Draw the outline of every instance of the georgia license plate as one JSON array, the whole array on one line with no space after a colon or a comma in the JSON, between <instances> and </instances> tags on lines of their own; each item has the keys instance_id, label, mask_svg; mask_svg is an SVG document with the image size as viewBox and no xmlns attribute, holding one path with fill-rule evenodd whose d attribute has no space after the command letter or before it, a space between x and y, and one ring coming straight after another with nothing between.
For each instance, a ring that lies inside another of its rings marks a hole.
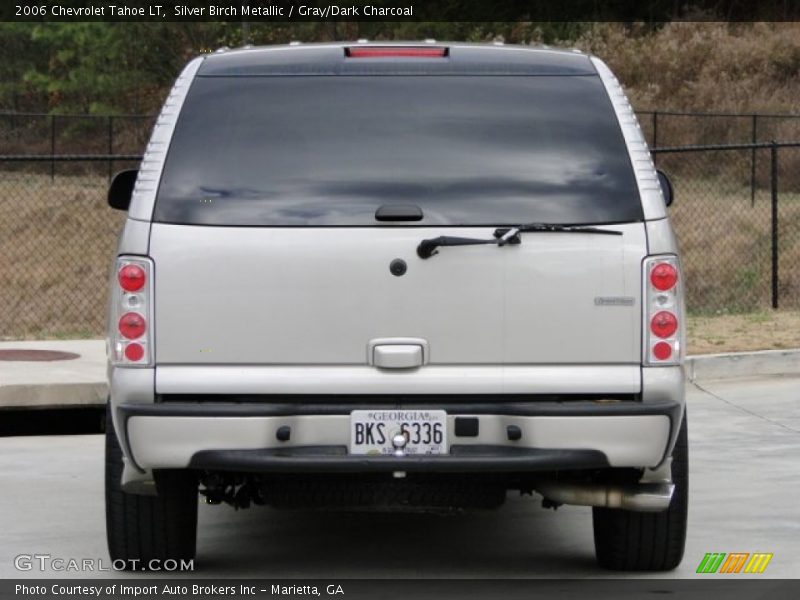
<instances>
[{"instance_id":1,"label":"georgia license plate","mask_svg":"<svg viewBox=\"0 0 800 600\"><path fill-rule=\"evenodd\" d=\"M386 455L395 454L396 448L392 440L399 434L405 435L406 443L402 447L404 454L411 455L447 454L447 413L442 410L420 410L386 409L384 410L362 410L352 411L350 417L351 433L349 450L351 454Z\"/></svg>"}]
</instances>

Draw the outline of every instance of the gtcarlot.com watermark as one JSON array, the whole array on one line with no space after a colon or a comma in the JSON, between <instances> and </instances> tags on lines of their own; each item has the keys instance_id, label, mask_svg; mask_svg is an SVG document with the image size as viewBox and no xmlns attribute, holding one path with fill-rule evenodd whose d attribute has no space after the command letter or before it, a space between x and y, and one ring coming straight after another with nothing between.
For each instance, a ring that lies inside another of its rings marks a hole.
<instances>
[{"instance_id":1,"label":"gtcarlot.com watermark","mask_svg":"<svg viewBox=\"0 0 800 600\"><path fill-rule=\"evenodd\" d=\"M59 557L48 554L19 554L14 559L14 565L17 570L22 571L63 572L95 572L131 570L141 570L175 572L194 571L194 560L156 559L145 561L135 559L125 560L120 559L112 560L107 560L100 558L81 558Z\"/></svg>"}]
</instances>

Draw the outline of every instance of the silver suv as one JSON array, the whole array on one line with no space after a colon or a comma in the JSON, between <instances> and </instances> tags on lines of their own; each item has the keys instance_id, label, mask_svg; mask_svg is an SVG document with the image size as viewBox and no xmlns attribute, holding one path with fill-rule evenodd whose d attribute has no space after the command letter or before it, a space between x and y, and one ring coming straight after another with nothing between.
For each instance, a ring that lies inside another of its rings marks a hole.
<instances>
[{"instance_id":1,"label":"silver suv","mask_svg":"<svg viewBox=\"0 0 800 600\"><path fill-rule=\"evenodd\" d=\"M677 245L666 213L673 194L667 178L655 170L639 126L620 85L602 61L578 52L496 45L339 43L243 49L202 56L187 64L166 101L138 171L121 172L112 183L108 203L128 212L112 274L108 341L110 394L106 465L107 529L111 557L135 567L154 559L187 559L195 556L198 491L212 504L438 510L498 507L509 489L541 494L545 508L569 504L592 506L598 564L615 570L667 570L682 559L686 528L688 477L683 367L685 317Z\"/></svg>"}]
</instances>

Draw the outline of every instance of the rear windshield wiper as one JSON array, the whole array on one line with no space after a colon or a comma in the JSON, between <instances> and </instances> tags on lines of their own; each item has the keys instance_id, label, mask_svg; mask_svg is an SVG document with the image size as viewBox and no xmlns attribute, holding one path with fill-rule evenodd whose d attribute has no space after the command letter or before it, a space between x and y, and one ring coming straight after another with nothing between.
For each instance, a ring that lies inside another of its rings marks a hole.
<instances>
[{"instance_id":1,"label":"rear windshield wiper","mask_svg":"<svg viewBox=\"0 0 800 600\"><path fill-rule=\"evenodd\" d=\"M530 223L508 228L499 228L494 231L494 239L467 238L448 236L443 236L421 240L417 248L417 253L420 258L426 259L436 254L439 247L448 246L487 245L491 244L501 246L518 244L522 242L519 233L532 232L577 233L611 235L623 235L620 231L610 230L593 227L538 223Z\"/></svg>"},{"instance_id":2,"label":"rear windshield wiper","mask_svg":"<svg viewBox=\"0 0 800 600\"><path fill-rule=\"evenodd\" d=\"M529 223L510 228L499 228L493 233L499 241L498 245L502 246L508 243L519 243L518 233L526 232L544 232L567 233L584 233L608 235L623 235L621 231L611 230L588 226L583 226L537 223Z\"/></svg>"}]
</instances>

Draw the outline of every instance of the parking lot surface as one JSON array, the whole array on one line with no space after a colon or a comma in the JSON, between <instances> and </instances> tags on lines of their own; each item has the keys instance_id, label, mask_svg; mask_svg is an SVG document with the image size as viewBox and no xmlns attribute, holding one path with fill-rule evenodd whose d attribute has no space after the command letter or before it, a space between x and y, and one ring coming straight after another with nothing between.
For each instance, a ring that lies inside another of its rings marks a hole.
<instances>
[{"instance_id":1,"label":"parking lot surface","mask_svg":"<svg viewBox=\"0 0 800 600\"><path fill-rule=\"evenodd\" d=\"M590 508L564 506L555 511L541 509L538 495L522 497L512 493L501 510L443 516L437 515L278 511L259 507L238 511L226 506L201 506L196 577L330 578L619 577L595 567ZM694 572L706 552L766 552L775 554L763 575L738 577L800 577L800 377L767 377L688 384L690 455L690 492L689 537L683 564L667 577L701 577ZM17 571L15 556L41 554L55 558L108 560L105 545L103 493L103 440L101 435L82 436L11 437L0 440L0 578L118 576L113 572Z\"/></svg>"}]
</instances>

